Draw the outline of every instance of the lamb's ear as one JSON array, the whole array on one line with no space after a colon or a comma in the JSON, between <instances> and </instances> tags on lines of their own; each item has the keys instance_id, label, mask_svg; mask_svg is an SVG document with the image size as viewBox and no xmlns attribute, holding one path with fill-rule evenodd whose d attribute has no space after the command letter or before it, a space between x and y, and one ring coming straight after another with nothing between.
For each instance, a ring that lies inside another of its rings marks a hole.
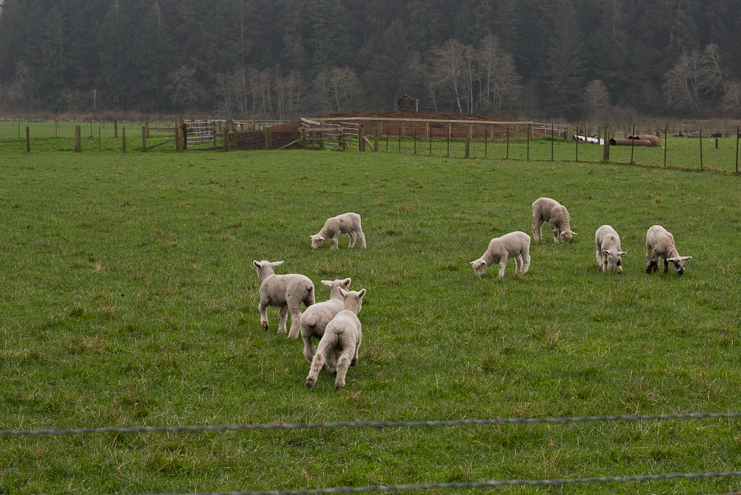
<instances>
[{"instance_id":1,"label":"lamb's ear","mask_svg":"<svg viewBox=\"0 0 741 495\"><path fill-rule=\"evenodd\" d=\"M622 251L618 252L619 257L620 256L624 256L627 255L627 252L623 252Z\"/></svg>"},{"instance_id":2,"label":"lamb's ear","mask_svg":"<svg viewBox=\"0 0 741 495\"><path fill-rule=\"evenodd\" d=\"M608 250L603 250L603 254L608 255L609 255L609 254Z\"/></svg>"},{"instance_id":3,"label":"lamb's ear","mask_svg":"<svg viewBox=\"0 0 741 495\"><path fill-rule=\"evenodd\" d=\"M323 241L327 240L323 237L321 236L317 237L319 238L319 240Z\"/></svg>"},{"instance_id":4,"label":"lamb's ear","mask_svg":"<svg viewBox=\"0 0 741 495\"><path fill-rule=\"evenodd\" d=\"M571 231L571 234L575 236L578 235L576 232Z\"/></svg>"},{"instance_id":5,"label":"lamb's ear","mask_svg":"<svg viewBox=\"0 0 741 495\"><path fill-rule=\"evenodd\" d=\"M367 290L363 289L362 290L358 292L358 296L361 300L363 298L366 293L366 291Z\"/></svg>"},{"instance_id":6,"label":"lamb's ear","mask_svg":"<svg viewBox=\"0 0 741 495\"><path fill-rule=\"evenodd\" d=\"M670 257L672 258L667 258L666 261L669 262L673 262L678 261L681 259L674 257Z\"/></svg>"},{"instance_id":7,"label":"lamb's ear","mask_svg":"<svg viewBox=\"0 0 741 495\"><path fill-rule=\"evenodd\" d=\"M255 267L259 269L261 266L260 262L256 260L253 260L253 263Z\"/></svg>"},{"instance_id":8,"label":"lamb's ear","mask_svg":"<svg viewBox=\"0 0 741 495\"><path fill-rule=\"evenodd\" d=\"M683 261L688 261L692 259L694 257L690 256L686 256L684 257L680 257L680 260Z\"/></svg>"},{"instance_id":9,"label":"lamb's ear","mask_svg":"<svg viewBox=\"0 0 741 495\"><path fill-rule=\"evenodd\" d=\"M331 287L333 282L325 280L321 280L321 282L324 286L329 287Z\"/></svg>"},{"instance_id":10,"label":"lamb's ear","mask_svg":"<svg viewBox=\"0 0 741 495\"><path fill-rule=\"evenodd\" d=\"M344 298L349 292L340 287L339 290L340 293L343 297Z\"/></svg>"},{"instance_id":11,"label":"lamb's ear","mask_svg":"<svg viewBox=\"0 0 741 495\"><path fill-rule=\"evenodd\" d=\"M342 282L345 287L349 287L351 283L351 278L347 278L342 281Z\"/></svg>"},{"instance_id":12,"label":"lamb's ear","mask_svg":"<svg viewBox=\"0 0 741 495\"><path fill-rule=\"evenodd\" d=\"M283 261L276 261L278 262L274 262L270 263L270 266L274 268L279 266L283 264L285 262Z\"/></svg>"}]
</instances>

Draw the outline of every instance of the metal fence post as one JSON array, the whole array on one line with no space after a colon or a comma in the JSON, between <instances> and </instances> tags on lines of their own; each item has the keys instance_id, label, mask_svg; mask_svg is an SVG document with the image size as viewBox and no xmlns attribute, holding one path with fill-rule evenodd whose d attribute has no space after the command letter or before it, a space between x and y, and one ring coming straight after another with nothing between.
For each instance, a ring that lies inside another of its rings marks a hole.
<instances>
[{"instance_id":1,"label":"metal fence post","mask_svg":"<svg viewBox=\"0 0 741 495\"><path fill-rule=\"evenodd\" d=\"M702 128L700 124L699 129L699 136L700 156L700 170L703 170L703 157L702 138Z\"/></svg>"},{"instance_id":2,"label":"metal fence post","mask_svg":"<svg viewBox=\"0 0 741 495\"><path fill-rule=\"evenodd\" d=\"M666 168L667 163L667 159L668 139L668 124L665 125L664 138L664 168Z\"/></svg>"}]
</instances>

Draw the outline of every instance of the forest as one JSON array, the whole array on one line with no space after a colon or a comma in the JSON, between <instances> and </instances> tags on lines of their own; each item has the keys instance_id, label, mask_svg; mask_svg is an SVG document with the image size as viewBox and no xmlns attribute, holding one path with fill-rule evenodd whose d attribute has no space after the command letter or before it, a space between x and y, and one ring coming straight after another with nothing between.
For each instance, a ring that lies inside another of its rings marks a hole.
<instances>
[{"instance_id":1,"label":"forest","mask_svg":"<svg viewBox=\"0 0 741 495\"><path fill-rule=\"evenodd\" d=\"M406 94L419 100L419 110L551 118L625 119L629 115L734 118L741 116L741 0L254 0L223 0L215 3L196 0L5 0L0 6L0 116L131 111L149 114L197 113L235 118L290 119L300 115L372 109L393 110L397 99Z\"/></svg>"}]
</instances>

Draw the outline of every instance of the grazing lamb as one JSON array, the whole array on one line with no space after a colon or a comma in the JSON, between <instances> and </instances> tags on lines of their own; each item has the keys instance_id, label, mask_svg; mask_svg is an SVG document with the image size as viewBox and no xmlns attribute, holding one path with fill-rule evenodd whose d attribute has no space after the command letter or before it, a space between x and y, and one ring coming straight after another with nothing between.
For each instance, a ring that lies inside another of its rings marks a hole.
<instances>
[{"instance_id":1,"label":"grazing lamb","mask_svg":"<svg viewBox=\"0 0 741 495\"><path fill-rule=\"evenodd\" d=\"M331 249L337 249L339 236L342 234L349 234L350 240L348 248L353 248L358 237L362 248L366 248L366 242L361 226L361 216L355 213L346 213L327 219L323 227L317 234L310 236L312 243L312 249L316 249L322 245L326 239L331 238Z\"/></svg>"},{"instance_id":2,"label":"grazing lamb","mask_svg":"<svg viewBox=\"0 0 741 495\"><path fill-rule=\"evenodd\" d=\"M324 334L317 347L316 353L313 357L309 373L305 383L308 388L312 388L315 384L322 367L326 365L329 371L336 374L335 388L337 389L345 386L345 377L349 366L355 366L358 358L358 351L362 339L361 324L357 316L362 308L362 300L366 292L364 288L360 292L339 290L344 300L344 309L338 313L327 326Z\"/></svg>"},{"instance_id":3,"label":"grazing lamb","mask_svg":"<svg viewBox=\"0 0 741 495\"><path fill-rule=\"evenodd\" d=\"M516 231L491 240L487 250L481 258L471 262L476 276L481 277L487 270L490 265L494 264L498 264L499 268L498 277L503 278L508 257L515 257L516 265L516 274L524 274L528 271L530 262L529 250L530 244L530 237L523 232Z\"/></svg>"},{"instance_id":4,"label":"grazing lamb","mask_svg":"<svg viewBox=\"0 0 741 495\"><path fill-rule=\"evenodd\" d=\"M265 260L261 261L252 260L261 283L260 292L260 302L258 308L260 314L262 326L266 331L269 327L267 315L267 306L273 306L280 307L278 333L286 333L286 311L290 311L292 320L291 333L298 332L299 322L301 317L300 302L304 303L306 307L310 307L315 301L314 285L308 277L297 274L275 275L274 268L281 265L284 261L270 262Z\"/></svg>"},{"instance_id":5,"label":"grazing lamb","mask_svg":"<svg viewBox=\"0 0 741 495\"><path fill-rule=\"evenodd\" d=\"M344 306L344 300L339 289L348 290L351 282L351 278L345 278L347 279L330 281L322 280L321 283L330 288L330 299L326 301L314 304L303 313L300 319L300 331L304 344L303 354L310 363L315 353L315 349L313 345L312 338L321 339L324 334L326 326L335 316L339 312L343 310ZM297 334L290 333L289 338L297 338Z\"/></svg>"},{"instance_id":6,"label":"grazing lamb","mask_svg":"<svg viewBox=\"0 0 741 495\"><path fill-rule=\"evenodd\" d=\"M532 204L533 218L533 239L537 241L542 240L541 227L544 222L549 222L554 238L554 243L566 243L571 241L573 236L578 234L570 230L570 217L566 208L553 199L547 198L539 198Z\"/></svg>"},{"instance_id":7,"label":"grazing lamb","mask_svg":"<svg viewBox=\"0 0 741 495\"><path fill-rule=\"evenodd\" d=\"M603 272L615 269L618 274L622 274L623 270L621 263L621 256L625 255L628 253L621 251L620 238L617 232L609 225L603 225L595 232L596 254L597 261Z\"/></svg>"},{"instance_id":8,"label":"grazing lamb","mask_svg":"<svg viewBox=\"0 0 741 495\"><path fill-rule=\"evenodd\" d=\"M668 272L668 265L670 261L679 275L684 274L684 267L686 262L692 259L692 256L680 256L675 246L673 235L660 225L655 225L648 229L646 237L646 261L647 259L646 273L650 274L654 271L658 271L659 256L664 259L664 273Z\"/></svg>"}]
</instances>

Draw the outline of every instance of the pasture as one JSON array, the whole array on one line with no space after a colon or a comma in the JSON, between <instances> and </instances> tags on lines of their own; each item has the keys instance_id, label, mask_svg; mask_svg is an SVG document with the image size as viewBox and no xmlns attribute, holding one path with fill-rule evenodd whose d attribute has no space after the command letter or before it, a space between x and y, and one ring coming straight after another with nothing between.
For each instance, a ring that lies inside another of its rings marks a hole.
<instances>
[{"instance_id":1,"label":"pasture","mask_svg":"<svg viewBox=\"0 0 741 495\"><path fill-rule=\"evenodd\" d=\"M311 152L113 153L10 152L5 144L0 156L0 371L0 429L326 422L364 420L426 420L741 411L739 211L741 184L735 175L572 162L469 160L392 154ZM737 419L429 428L367 428L253 432L0 437L0 493L172 493L311 488L504 479L533 479L733 471L741 465L741 433ZM318 302L330 296L319 280L352 277L351 290L367 289L362 311L363 339L358 365L348 371L346 388L335 391L333 378L324 372L312 391L303 386L309 367L299 342L277 333L277 309L269 309L270 331L262 330L257 310L259 282L251 260L286 261L276 273L302 273L314 281ZM518 229L531 235L531 202L542 195L555 198L569 209L577 242L556 246L546 226L543 244L532 244L530 272L516 277L512 259L501 281L493 268L479 280L468 263L482 255L490 239ZM741 479L502 489L506 493L719 493L741 490ZM694 256L685 274L645 275L645 231L656 223L673 232L680 254ZM310 238L329 217L348 211L360 212L369 248L348 250L345 235L338 250L310 249ZM609 222L622 237L624 275L602 274L595 260L594 231Z\"/></svg>"}]
</instances>

